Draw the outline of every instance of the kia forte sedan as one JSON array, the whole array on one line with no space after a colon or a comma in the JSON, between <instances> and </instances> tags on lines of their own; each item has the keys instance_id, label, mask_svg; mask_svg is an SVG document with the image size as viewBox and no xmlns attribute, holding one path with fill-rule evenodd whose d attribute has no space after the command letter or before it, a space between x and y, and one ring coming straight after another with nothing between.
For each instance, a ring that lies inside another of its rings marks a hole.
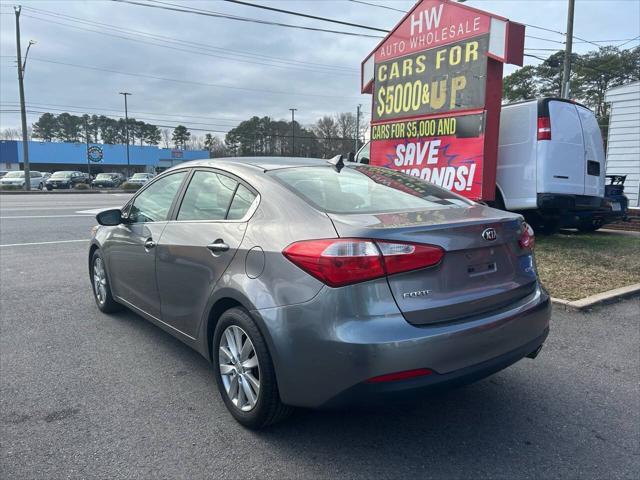
<instances>
[{"instance_id":1,"label":"kia forte sedan","mask_svg":"<svg viewBox=\"0 0 640 480\"><path fill-rule=\"evenodd\" d=\"M259 158L199 160L171 168L148 183L122 208L99 212L89 253L90 279L98 308L107 314L126 306L203 354L211 363L222 398L232 415L243 425L257 429L284 418L293 407L331 407L405 396L416 398L425 391L476 380L500 370L527 356L535 357L549 333L550 299L538 281L533 253L533 232L519 215L488 208L416 178L384 168L322 159Z\"/></svg>"}]
</instances>

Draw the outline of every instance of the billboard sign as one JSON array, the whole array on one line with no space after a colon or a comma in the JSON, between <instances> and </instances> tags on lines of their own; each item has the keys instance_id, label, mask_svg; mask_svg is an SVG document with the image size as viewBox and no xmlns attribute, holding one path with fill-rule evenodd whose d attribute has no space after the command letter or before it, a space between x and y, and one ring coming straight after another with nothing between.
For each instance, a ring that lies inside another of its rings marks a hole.
<instances>
[{"instance_id":1,"label":"billboard sign","mask_svg":"<svg viewBox=\"0 0 640 480\"><path fill-rule=\"evenodd\" d=\"M372 93L371 164L389 167L425 179L473 199L493 200L495 192L495 183L498 131L502 84L502 63L522 64L524 41L524 27L497 16L449 0L423 0L415 5L389 34L362 63L362 93Z\"/></svg>"}]
</instances>

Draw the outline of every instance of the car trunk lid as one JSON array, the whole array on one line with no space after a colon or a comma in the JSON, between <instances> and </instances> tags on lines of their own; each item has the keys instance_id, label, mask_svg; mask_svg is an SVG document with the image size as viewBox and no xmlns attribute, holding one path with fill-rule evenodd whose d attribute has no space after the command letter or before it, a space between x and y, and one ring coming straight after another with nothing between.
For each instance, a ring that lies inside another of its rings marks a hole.
<instances>
[{"instance_id":1,"label":"car trunk lid","mask_svg":"<svg viewBox=\"0 0 640 480\"><path fill-rule=\"evenodd\" d=\"M522 229L521 219L516 215L478 205L461 208L440 208L402 213L362 214L329 214L340 237L354 237L438 245L447 252L438 266L387 276L388 283L396 303L408 322L419 325L457 320L509 305L533 292L535 285L536 275L531 253L521 249L518 243Z\"/></svg>"}]
</instances>

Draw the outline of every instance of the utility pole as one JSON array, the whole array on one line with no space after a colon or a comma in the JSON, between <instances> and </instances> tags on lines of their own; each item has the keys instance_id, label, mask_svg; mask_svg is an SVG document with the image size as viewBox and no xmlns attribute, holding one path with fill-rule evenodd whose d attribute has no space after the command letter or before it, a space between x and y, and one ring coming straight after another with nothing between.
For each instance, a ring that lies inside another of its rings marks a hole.
<instances>
[{"instance_id":1,"label":"utility pole","mask_svg":"<svg viewBox=\"0 0 640 480\"><path fill-rule=\"evenodd\" d=\"M568 0L567 32L566 35L566 44L564 60L564 66L562 79L561 98L570 98L570 80L571 64L572 46L573 32L574 14L575 0Z\"/></svg>"},{"instance_id":2,"label":"utility pole","mask_svg":"<svg viewBox=\"0 0 640 480\"><path fill-rule=\"evenodd\" d=\"M291 113L292 117L292 156L295 156L295 112L298 109L294 108L290 108Z\"/></svg>"},{"instance_id":3,"label":"utility pole","mask_svg":"<svg viewBox=\"0 0 640 480\"><path fill-rule=\"evenodd\" d=\"M30 192L31 188L30 172L27 131L26 111L24 89L24 69L26 66L26 57L24 64L22 63L21 48L20 24L19 19L21 10L21 6L14 6L16 23L16 36L17 62L19 89L21 116L23 155L23 166L25 178L25 189Z\"/></svg>"},{"instance_id":4,"label":"utility pole","mask_svg":"<svg viewBox=\"0 0 640 480\"><path fill-rule=\"evenodd\" d=\"M129 136L128 117L128 113L127 96L132 94L128 92L120 92L118 93L124 96L125 114L125 122L126 144L127 170L127 177L131 176L130 162L129 143Z\"/></svg>"},{"instance_id":5,"label":"utility pole","mask_svg":"<svg viewBox=\"0 0 640 480\"><path fill-rule=\"evenodd\" d=\"M354 155L357 155L358 150L359 134L359 129L360 113L361 105L360 103L357 107L356 123L355 138L355 146Z\"/></svg>"},{"instance_id":6,"label":"utility pole","mask_svg":"<svg viewBox=\"0 0 640 480\"><path fill-rule=\"evenodd\" d=\"M86 147L87 171L89 179L89 182L91 182L91 170L90 164L89 149L89 144L88 123L86 116L84 120L85 135ZM91 183L90 184L90 188L91 187Z\"/></svg>"}]
</instances>

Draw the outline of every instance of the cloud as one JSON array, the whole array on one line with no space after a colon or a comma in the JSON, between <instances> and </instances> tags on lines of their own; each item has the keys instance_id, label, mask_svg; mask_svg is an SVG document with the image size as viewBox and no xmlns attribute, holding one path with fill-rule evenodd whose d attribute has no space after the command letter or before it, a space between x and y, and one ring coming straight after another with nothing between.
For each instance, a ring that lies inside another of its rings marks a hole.
<instances>
[{"instance_id":1,"label":"cloud","mask_svg":"<svg viewBox=\"0 0 640 480\"><path fill-rule=\"evenodd\" d=\"M321 115L354 110L359 102L368 113L371 97L359 95L359 64L377 43L376 39L351 37L233 21L109 2L85 1L24 1L23 5L40 11L25 9L21 21L23 46L32 38L39 42L31 51L25 81L27 102L32 110L46 110L52 104L86 107L87 113L109 113L117 115L122 106L121 91L133 92L128 105L136 118L166 118L166 125L181 123L204 129L226 130L238 121L253 115L289 118L289 108L297 108L296 118L304 124L312 123ZM627 38L638 35L638 2L579 2L576 8L576 33L587 38ZM401 13L340 0L268 2L273 6L390 29L402 17ZM498 13L514 20L564 30L566 2L537 2L541 8L531 8L531 2L469 1L470 5ZM14 109L18 100L15 59L15 31L11 5L2 2L0 21L0 110ZM256 18L341 30L359 31L351 28L220 2L188 1L182 5ZM81 28L122 36L128 34L107 27L76 22L41 10L146 32L196 44L172 43L172 49L148 43L162 43L153 38L130 40L85 31ZM151 76L195 82L188 84L42 62L42 59ZM0 128L19 126L18 114L2 112L0 116ZM527 45L540 48L563 47L556 43L527 39ZM408 10L413 1L389 1L385 4ZM212 84L257 90L288 93L281 94L199 85ZM527 34L545 37L546 33L528 29ZM586 44L577 44L578 52L590 49ZM35 121L39 114L32 114L28 120ZM549 34L549 38L562 40L558 35Z\"/></svg>"}]
</instances>

